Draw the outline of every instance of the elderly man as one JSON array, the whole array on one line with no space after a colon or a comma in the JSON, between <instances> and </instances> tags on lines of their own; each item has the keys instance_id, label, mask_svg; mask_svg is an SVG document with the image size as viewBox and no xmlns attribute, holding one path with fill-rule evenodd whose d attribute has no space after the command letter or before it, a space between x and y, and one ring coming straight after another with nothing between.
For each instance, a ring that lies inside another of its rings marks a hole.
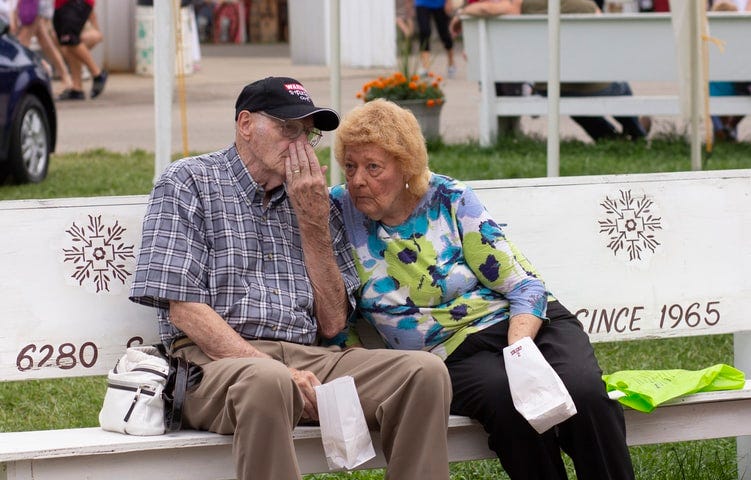
<instances>
[{"instance_id":1,"label":"elderly man","mask_svg":"<svg viewBox=\"0 0 751 480\"><path fill-rule=\"evenodd\" d=\"M337 112L315 106L304 86L292 78L268 77L245 86L235 104L235 143L219 151L174 162L153 188L144 222L142 244L130 299L156 308L161 339L173 354L203 366L202 383L187 393L182 417L185 426L234 436L233 449L238 479L300 479L291 432L299 422L318 420L314 386L345 375L353 376L368 426L380 431L387 464L387 479L448 479L447 424L452 391L446 368L438 358L426 352L327 348L316 346L319 337L333 337L343 326L354 305L353 293L359 283L339 213L330 208L325 176L313 149L323 130L333 130L340 124Z\"/></svg>"}]
</instances>

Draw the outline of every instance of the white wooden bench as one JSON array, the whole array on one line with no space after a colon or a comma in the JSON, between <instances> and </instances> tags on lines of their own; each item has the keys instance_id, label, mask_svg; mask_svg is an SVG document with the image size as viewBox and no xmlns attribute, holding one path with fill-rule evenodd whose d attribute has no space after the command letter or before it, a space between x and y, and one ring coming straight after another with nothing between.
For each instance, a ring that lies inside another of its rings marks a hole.
<instances>
[{"instance_id":1,"label":"white wooden bench","mask_svg":"<svg viewBox=\"0 0 751 480\"><path fill-rule=\"evenodd\" d=\"M678 92L678 61L670 13L638 13L598 15L562 14L560 24L560 82L675 82L673 95L636 95L629 97L561 97L559 114L586 116L673 116L681 114ZM493 82L544 82L548 80L548 28L546 15L512 15L484 18L463 16L463 41L468 60L467 77L487 86L482 88L479 109L480 143L487 146L493 143L497 135L496 117L531 115L542 116L548 113L547 99L538 95L517 97L510 96L496 97ZM714 45L710 46L709 79L719 81L751 81L751 63L748 59L748 47L751 43L751 13L730 14L710 12L708 16L710 35L726 42L723 54ZM729 96L710 98L710 112L715 115L751 115L751 96Z\"/></svg>"},{"instance_id":2,"label":"white wooden bench","mask_svg":"<svg viewBox=\"0 0 751 480\"><path fill-rule=\"evenodd\" d=\"M551 289L580 318L594 342L734 333L736 367L751 373L751 276L751 170L707 172L504 180L471 182L497 219L544 276ZM2 331L0 335L0 380L10 381L105 374L129 343L157 343L154 312L127 300L147 197L143 196L0 202L0 278ZM105 432L96 427L59 430L0 433L0 478L41 480L145 478L179 468L180 479L232 479L231 437L189 430L156 437L136 437ZM744 390L690 395L648 414L627 410L628 444L633 445L751 435L751 387ZM449 434L451 461L492 458L482 428L463 417L452 417ZM317 427L300 427L293 432L301 468L306 473L327 471ZM739 478L751 478L751 443L749 437L738 440ZM378 435L373 437L380 454L362 468L384 466Z\"/></svg>"}]
</instances>

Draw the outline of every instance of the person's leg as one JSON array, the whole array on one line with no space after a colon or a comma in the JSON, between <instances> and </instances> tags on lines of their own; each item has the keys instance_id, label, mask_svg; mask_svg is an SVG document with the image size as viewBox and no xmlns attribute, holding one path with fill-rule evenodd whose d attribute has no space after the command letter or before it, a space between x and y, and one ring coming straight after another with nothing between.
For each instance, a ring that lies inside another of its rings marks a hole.
<instances>
[{"instance_id":1,"label":"person's leg","mask_svg":"<svg viewBox=\"0 0 751 480\"><path fill-rule=\"evenodd\" d=\"M585 130L585 131L595 142L602 139L610 139L617 138L619 135L617 130L613 124L609 122L606 118L602 117L574 116L570 118Z\"/></svg>"},{"instance_id":2,"label":"person's leg","mask_svg":"<svg viewBox=\"0 0 751 480\"><path fill-rule=\"evenodd\" d=\"M34 25L40 20L38 16L34 23L27 25L21 25L16 32L16 36L19 42L24 46L29 47L34 33Z\"/></svg>"},{"instance_id":3,"label":"person's leg","mask_svg":"<svg viewBox=\"0 0 751 480\"><path fill-rule=\"evenodd\" d=\"M438 34L447 53L448 70L447 75L449 78L453 78L456 73L456 69L454 61L453 46L454 44L452 36L449 30L449 25L450 19L444 8L433 10L433 16Z\"/></svg>"},{"instance_id":4,"label":"person's leg","mask_svg":"<svg viewBox=\"0 0 751 480\"><path fill-rule=\"evenodd\" d=\"M303 412L303 398L288 370L282 363L269 359L226 359L211 361L196 345L179 349L175 354L203 366L203 379L197 387L187 393L183 409L183 425L187 428L211 431L222 434L233 434L233 452L238 480L260 479L300 480L300 475L291 433Z\"/></svg>"},{"instance_id":5,"label":"person's leg","mask_svg":"<svg viewBox=\"0 0 751 480\"><path fill-rule=\"evenodd\" d=\"M601 139L612 138L617 138L619 134L614 125L608 121L605 117L575 116L569 117L582 128L592 140L597 141ZM597 95L590 92L583 93L577 90L569 89L565 89L562 85L561 93L561 97L575 97L590 96ZM547 90L541 90L540 92L543 96L547 96Z\"/></svg>"},{"instance_id":6,"label":"person's leg","mask_svg":"<svg viewBox=\"0 0 751 480\"><path fill-rule=\"evenodd\" d=\"M53 24L60 43L63 55L70 67L72 82L72 90L82 93L82 81L80 69L81 65L86 66L93 78L93 85L91 95L92 99L100 94L107 79L107 73L99 68L86 45L81 39L81 33L92 12L91 6L82 0L74 0L60 8L56 9L53 18Z\"/></svg>"},{"instance_id":7,"label":"person's leg","mask_svg":"<svg viewBox=\"0 0 751 480\"><path fill-rule=\"evenodd\" d=\"M72 79L67 66L64 61L61 53L50 34L50 21L44 18L38 17L35 29L35 33L40 46L45 56L50 59L56 72L60 75L61 82L64 90L72 88Z\"/></svg>"},{"instance_id":8,"label":"person's leg","mask_svg":"<svg viewBox=\"0 0 751 480\"><path fill-rule=\"evenodd\" d=\"M100 30L95 12L93 10L89 16L87 24L84 27L81 32L80 37L81 42L85 44L88 49L91 50L103 40L103 35Z\"/></svg>"},{"instance_id":9,"label":"person's leg","mask_svg":"<svg viewBox=\"0 0 751 480\"><path fill-rule=\"evenodd\" d=\"M431 28L430 9L423 7L416 7L416 17L418 29L418 36L421 68L419 73L422 75L427 73L430 67L430 61L431 57L430 52L430 39L432 32Z\"/></svg>"},{"instance_id":10,"label":"person's leg","mask_svg":"<svg viewBox=\"0 0 751 480\"><path fill-rule=\"evenodd\" d=\"M553 428L541 435L537 433L515 408L511 396L504 364L502 350L507 344L508 322L500 322L468 337L446 361L451 378L453 390L452 413L471 417L479 421L488 433L488 445L497 455L504 469L512 480L566 480L565 469Z\"/></svg>"},{"instance_id":11,"label":"person's leg","mask_svg":"<svg viewBox=\"0 0 751 480\"><path fill-rule=\"evenodd\" d=\"M715 115L711 117L713 132L715 141L722 141L726 140L726 133L724 129L724 124L723 117Z\"/></svg>"},{"instance_id":12,"label":"person's leg","mask_svg":"<svg viewBox=\"0 0 751 480\"><path fill-rule=\"evenodd\" d=\"M577 408L577 414L557 426L558 437L563 450L573 459L578 480L634 480L634 474L629 452L626 443L626 430L622 408L619 403L609 398L602 380L602 374L589 339L576 318L558 302L551 302L548 306L547 314L550 321L544 325L535 339L536 344L546 359L558 374L569 392Z\"/></svg>"},{"instance_id":13,"label":"person's leg","mask_svg":"<svg viewBox=\"0 0 751 480\"><path fill-rule=\"evenodd\" d=\"M517 135L521 133L521 117L499 117L497 119L498 136ZM524 83L514 82L495 82L494 84L496 96L523 96L522 88Z\"/></svg>"},{"instance_id":14,"label":"person's leg","mask_svg":"<svg viewBox=\"0 0 751 480\"><path fill-rule=\"evenodd\" d=\"M645 130L644 126L637 116L615 116L614 118L621 126L623 134L628 136L632 140L636 140L645 138L648 132ZM628 82L612 82L605 88L590 94L593 96L632 96L633 93Z\"/></svg>"},{"instance_id":15,"label":"person's leg","mask_svg":"<svg viewBox=\"0 0 751 480\"><path fill-rule=\"evenodd\" d=\"M71 80L71 90L74 92L79 92L83 97L82 74L82 65L78 57L72 53L69 46L63 45L61 47L61 51L66 63L68 64L70 70Z\"/></svg>"},{"instance_id":16,"label":"person's leg","mask_svg":"<svg viewBox=\"0 0 751 480\"><path fill-rule=\"evenodd\" d=\"M60 47L61 54L70 68L71 80L71 89L63 92L57 99L64 100L82 100L86 97L83 92L80 60L70 50L80 43L80 32L92 7L82 1L72 1L54 10L53 25Z\"/></svg>"},{"instance_id":17,"label":"person's leg","mask_svg":"<svg viewBox=\"0 0 751 480\"><path fill-rule=\"evenodd\" d=\"M93 77L99 76L102 72L102 71L94 59L89 50L83 42L81 42L74 46L64 46L63 48L67 59L73 58L78 61L79 65L85 66L89 71ZM74 75L73 66L71 63L71 74Z\"/></svg>"},{"instance_id":18,"label":"person's leg","mask_svg":"<svg viewBox=\"0 0 751 480\"><path fill-rule=\"evenodd\" d=\"M388 464L386 479L416 479L449 480L447 443L448 418L451 399L451 388L447 370L440 358L427 352L378 349L371 350L356 348L342 352L316 347L308 347L283 343L284 362L295 368L312 371L322 383L347 375L353 376L365 417L370 429L380 431L384 454Z\"/></svg>"}]
</instances>

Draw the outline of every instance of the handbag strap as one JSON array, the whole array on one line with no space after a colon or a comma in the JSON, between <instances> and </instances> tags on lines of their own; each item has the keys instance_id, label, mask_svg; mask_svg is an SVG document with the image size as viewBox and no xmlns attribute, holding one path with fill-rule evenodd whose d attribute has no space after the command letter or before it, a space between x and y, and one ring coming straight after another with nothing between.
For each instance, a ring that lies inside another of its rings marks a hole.
<instances>
[{"instance_id":1,"label":"handbag strap","mask_svg":"<svg viewBox=\"0 0 751 480\"><path fill-rule=\"evenodd\" d=\"M167 357L169 364L169 372L166 385L163 393L163 397L165 401L165 428L168 432L180 430L182 423L182 411L187 391L197 386L201 381L203 377L203 371L202 367L177 356L168 356L165 347L160 344L160 351Z\"/></svg>"}]
</instances>

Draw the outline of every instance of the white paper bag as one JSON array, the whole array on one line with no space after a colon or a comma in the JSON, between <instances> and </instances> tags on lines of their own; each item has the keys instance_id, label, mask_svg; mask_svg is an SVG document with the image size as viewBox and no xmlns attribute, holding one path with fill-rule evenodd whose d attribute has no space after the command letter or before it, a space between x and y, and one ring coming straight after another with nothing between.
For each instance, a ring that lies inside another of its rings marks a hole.
<instances>
[{"instance_id":1,"label":"white paper bag","mask_svg":"<svg viewBox=\"0 0 751 480\"><path fill-rule=\"evenodd\" d=\"M341 469L352 469L374 457L375 453L370 435L355 386L354 379L350 376L345 376L316 387L317 405L323 445L330 470Z\"/></svg>"},{"instance_id":2,"label":"white paper bag","mask_svg":"<svg viewBox=\"0 0 751 480\"><path fill-rule=\"evenodd\" d=\"M542 433L577 413L576 408L566 388L557 374L543 356L530 337L525 337L514 343L504 348L503 353L511 393L514 405L517 410L531 425L538 433Z\"/></svg>"}]
</instances>

